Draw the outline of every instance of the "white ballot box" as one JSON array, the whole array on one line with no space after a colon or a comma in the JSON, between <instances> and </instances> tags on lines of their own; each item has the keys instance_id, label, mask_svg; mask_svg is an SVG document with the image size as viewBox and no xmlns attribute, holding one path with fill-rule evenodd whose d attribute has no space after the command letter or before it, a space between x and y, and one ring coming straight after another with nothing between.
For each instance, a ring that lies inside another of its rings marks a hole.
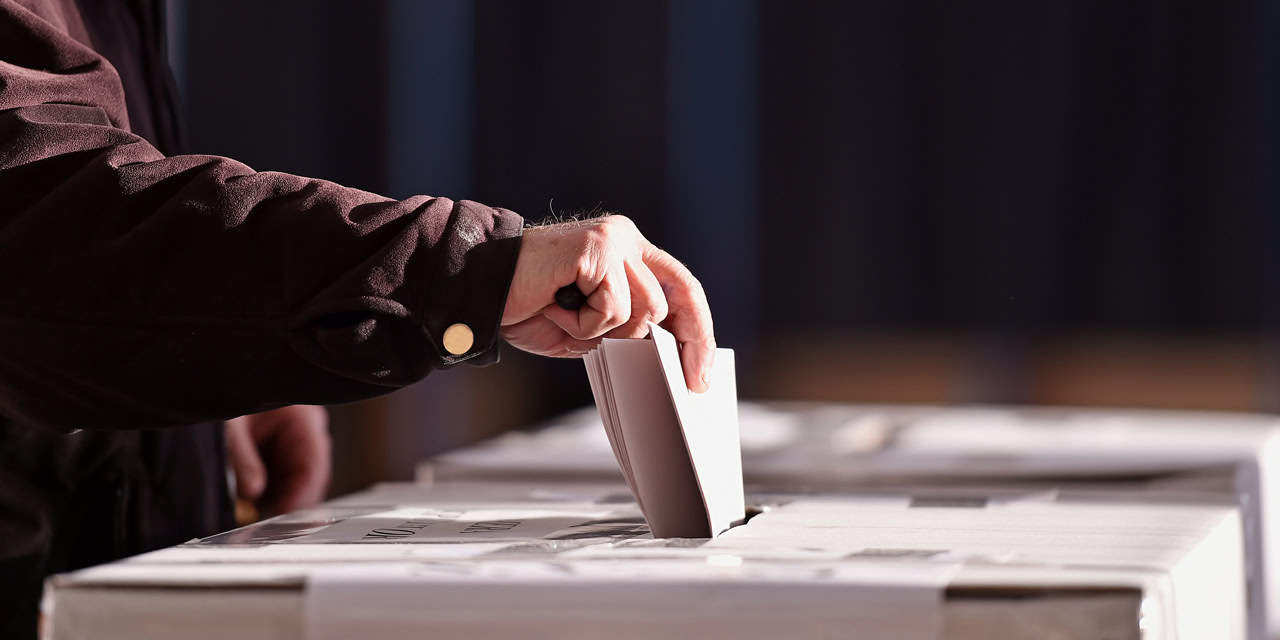
<instances>
[{"instance_id":1,"label":"white ballot box","mask_svg":"<svg viewBox=\"0 0 1280 640\"><path fill-rule=\"evenodd\" d=\"M1280 420L1273 416L1231 413L990 407L867 406L863 405L741 402L739 410L743 471L748 490L834 492L902 487L998 486L1111 494L1139 492L1150 500L1230 500L1240 508L1244 524L1245 568L1253 637L1280 637ZM553 421L538 431L515 432L427 461L419 467L420 480L521 479L596 481L619 476L596 412L589 407Z\"/></svg>"},{"instance_id":2,"label":"white ballot box","mask_svg":"<svg viewBox=\"0 0 1280 640\"><path fill-rule=\"evenodd\" d=\"M713 539L653 539L625 484L617 483L458 483L387 485L234 531L49 580L45 602L47 633L53 640L163 638L306 639L436 637L515 638L787 637L934 638L1245 638L1247 631L1239 513L1230 504L1133 502L1067 492L950 490L748 495L751 517Z\"/></svg>"}]
</instances>

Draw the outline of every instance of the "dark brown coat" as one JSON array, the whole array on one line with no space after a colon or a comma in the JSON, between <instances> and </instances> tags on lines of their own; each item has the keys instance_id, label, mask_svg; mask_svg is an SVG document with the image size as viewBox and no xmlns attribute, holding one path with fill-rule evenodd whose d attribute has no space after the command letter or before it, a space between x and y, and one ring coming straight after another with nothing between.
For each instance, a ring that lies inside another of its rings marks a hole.
<instances>
[{"instance_id":1,"label":"dark brown coat","mask_svg":"<svg viewBox=\"0 0 1280 640\"><path fill-rule=\"evenodd\" d=\"M470 202L423 196L397 201L322 180L256 170L225 157L162 154L175 138L171 104L159 96L128 93L72 0L0 0L0 577L0 631L6 638L30 635L32 606L42 575L202 534L226 503L217 479L222 470L217 427L133 431L216 420L292 403L336 403L377 395L417 380L435 367L495 361L499 321L519 247L522 220L514 213ZM476 346L462 356L451 356L439 345L444 328L459 321L473 328ZM135 0L126 5L145 39L154 29L154 4ZM154 80L163 62L124 56ZM136 134L131 127L130 110L141 120ZM148 41L147 54L163 51Z\"/></svg>"}]
</instances>

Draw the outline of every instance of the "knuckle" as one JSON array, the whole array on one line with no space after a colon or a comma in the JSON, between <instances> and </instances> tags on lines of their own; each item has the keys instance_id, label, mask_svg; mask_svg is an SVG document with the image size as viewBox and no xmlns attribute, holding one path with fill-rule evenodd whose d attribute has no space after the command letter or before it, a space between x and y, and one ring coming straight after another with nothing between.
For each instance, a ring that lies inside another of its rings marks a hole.
<instances>
[{"instance_id":1,"label":"knuckle","mask_svg":"<svg viewBox=\"0 0 1280 640\"><path fill-rule=\"evenodd\" d=\"M596 263L596 252L591 249L593 248L589 245L579 251L574 262L575 269L577 273L591 273L592 269Z\"/></svg>"},{"instance_id":2,"label":"knuckle","mask_svg":"<svg viewBox=\"0 0 1280 640\"><path fill-rule=\"evenodd\" d=\"M590 242L577 254L576 265L579 274L590 274L596 278L602 278L607 271L609 261L607 243Z\"/></svg>"},{"instance_id":3,"label":"knuckle","mask_svg":"<svg viewBox=\"0 0 1280 640\"><path fill-rule=\"evenodd\" d=\"M661 322L666 319L669 313L669 308L668 303L664 300L656 300L648 315L651 321L656 322Z\"/></svg>"},{"instance_id":4,"label":"knuckle","mask_svg":"<svg viewBox=\"0 0 1280 640\"><path fill-rule=\"evenodd\" d=\"M573 339L580 340L589 340L599 335L602 331L601 325L605 323L605 315L600 315L592 322L584 323L567 332Z\"/></svg>"},{"instance_id":5,"label":"knuckle","mask_svg":"<svg viewBox=\"0 0 1280 640\"><path fill-rule=\"evenodd\" d=\"M643 306L637 310L643 321L661 322L669 313L668 303L664 296L660 295L647 296Z\"/></svg>"},{"instance_id":6,"label":"knuckle","mask_svg":"<svg viewBox=\"0 0 1280 640\"><path fill-rule=\"evenodd\" d=\"M611 214L602 219L608 224L622 230L634 230L636 227L633 221L627 216L620 214Z\"/></svg>"},{"instance_id":7,"label":"knuckle","mask_svg":"<svg viewBox=\"0 0 1280 640\"><path fill-rule=\"evenodd\" d=\"M589 247L594 247L608 244L610 237L610 233L608 225L604 224L599 224L588 227L584 232L586 242Z\"/></svg>"},{"instance_id":8,"label":"knuckle","mask_svg":"<svg viewBox=\"0 0 1280 640\"><path fill-rule=\"evenodd\" d=\"M635 238L642 237L639 232L637 227L631 219L625 216L618 214L613 214L602 219L601 230L606 236L616 242L631 243L636 243Z\"/></svg>"}]
</instances>

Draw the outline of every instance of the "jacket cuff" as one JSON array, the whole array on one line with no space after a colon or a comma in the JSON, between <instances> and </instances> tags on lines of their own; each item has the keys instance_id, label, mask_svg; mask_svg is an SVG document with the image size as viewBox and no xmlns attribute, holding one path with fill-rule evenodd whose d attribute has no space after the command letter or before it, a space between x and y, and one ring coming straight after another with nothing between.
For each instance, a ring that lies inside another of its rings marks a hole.
<instances>
[{"instance_id":1,"label":"jacket cuff","mask_svg":"<svg viewBox=\"0 0 1280 640\"><path fill-rule=\"evenodd\" d=\"M421 308L425 310L424 329L435 351L436 368L445 368L464 362L474 365L495 364L499 358L500 324L521 245L523 219L514 212L465 200L457 202L445 236L443 275L429 291L430 298Z\"/></svg>"}]
</instances>

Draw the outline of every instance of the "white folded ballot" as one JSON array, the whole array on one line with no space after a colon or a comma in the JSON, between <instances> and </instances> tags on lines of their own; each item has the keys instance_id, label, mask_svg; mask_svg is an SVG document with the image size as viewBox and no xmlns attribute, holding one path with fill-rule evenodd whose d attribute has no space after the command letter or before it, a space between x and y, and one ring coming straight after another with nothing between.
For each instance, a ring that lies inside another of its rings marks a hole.
<instances>
[{"instance_id":1,"label":"white folded ballot","mask_svg":"<svg viewBox=\"0 0 1280 640\"><path fill-rule=\"evenodd\" d=\"M611 448L625 479L655 536L697 538L717 535L745 517L733 350L717 349L708 392L693 394L686 386L675 336L650 322L650 339L604 339L599 347L583 356L591 387Z\"/></svg>"},{"instance_id":2,"label":"white folded ballot","mask_svg":"<svg viewBox=\"0 0 1280 640\"><path fill-rule=\"evenodd\" d=\"M732 637L737 638L861 637L900 640L1167 638L1244 638L1245 631L1239 515L1232 505L1153 504L1052 492L924 491L899 495L880 494L750 496L755 516L714 539L653 538L622 484L542 484L521 482L384 486L213 537L53 578L49 584L45 627L51 640L108 640L160 637L184 640L314 640L411 637L566 638Z\"/></svg>"}]
</instances>

